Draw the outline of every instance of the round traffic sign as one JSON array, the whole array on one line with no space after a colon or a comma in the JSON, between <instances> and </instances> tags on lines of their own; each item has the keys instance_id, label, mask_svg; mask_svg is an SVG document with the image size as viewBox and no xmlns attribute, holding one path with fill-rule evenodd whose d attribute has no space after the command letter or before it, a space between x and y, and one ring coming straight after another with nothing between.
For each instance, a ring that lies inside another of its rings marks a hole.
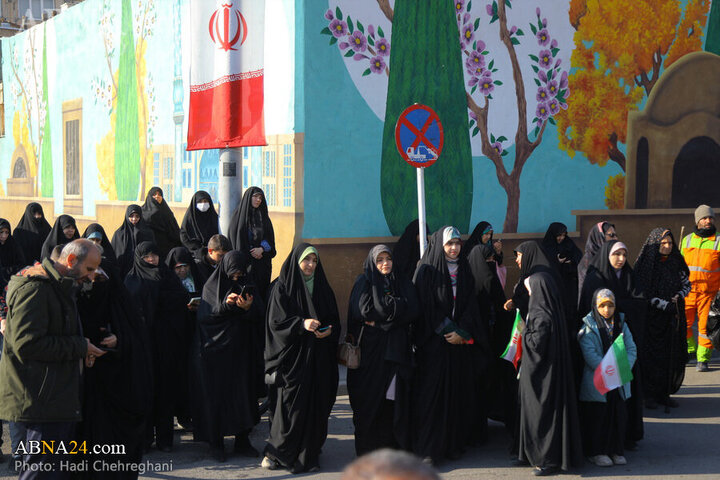
<instances>
[{"instance_id":1,"label":"round traffic sign","mask_svg":"<svg viewBox=\"0 0 720 480\"><path fill-rule=\"evenodd\" d=\"M404 110L399 117L395 129L396 145L401 156L410 165L417 168L429 167L435 163L439 157L443 147L444 138L442 125L436 112L426 105L414 104Z\"/></svg>"}]
</instances>

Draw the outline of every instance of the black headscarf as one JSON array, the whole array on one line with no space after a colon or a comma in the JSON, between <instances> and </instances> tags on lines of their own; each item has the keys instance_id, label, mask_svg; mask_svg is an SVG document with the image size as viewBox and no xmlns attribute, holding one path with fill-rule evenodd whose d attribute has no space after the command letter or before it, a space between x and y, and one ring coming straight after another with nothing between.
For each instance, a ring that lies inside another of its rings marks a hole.
<instances>
[{"instance_id":1,"label":"black headscarf","mask_svg":"<svg viewBox=\"0 0 720 480\"><path fill-rule=\"evenodd\" d=\"M27 205L23 216L17 225L13 234L15 239L23 251L26 262L30 264L41 260L42 247L44 242L52 228L45 218L42 206L38 203L32 202ZM35 213L40 213L43 217L35 218Z\"/></svg>"},{"instance_id":2,"label":"black headscarf","mask_svg":"<svg viewBox=\"0 0 720 480\"><path fill-rule=\"evenodd\" d=\"M582 253L569 236L566 236L564 240L558 244L556 238L563 233L567 234L567 227L563 223L557 222L552 222L549 227L542 242L542 246L546 254L554 258L564 258L572 261L574 265L578 264L582 257Z\"/></svg>"},{"instance_id":3,"label":"black headscarf","mask_svg":"<svg viewBox=\"0 0 720 480\"><path fill-rule=\"evenodd\" d=\"M273 286L269 297L267 317L268 321L265 356L267 372L273 372L286 361L294 363L297 357L300 346L296 344L297 331L304 328L301 324L307 318L317 319L324 326L332 325L333 336L339 337L340 331L339 315L335 295L328 281L320 257L314 272L314 284L312 296L308 290L299 263L303 254L310 244L302 243L296 245L283 264L280 274ZM293 377L292 372L287 372L288 377ZM286 382L295 380L286 377ZM314 337L306 336L312 340ZM300 325L294 323L299 321Z\"/></svg>"},{"instance_id":4,"label":"black headscarf","mask_svg":"<svg viewBox=\"0 0 720 480\"><path fill-rule=\"evenodd\" d=\"M209 193L201 190L194 194L183 219L180 231L180 236L184 246L189 250L194 251L206 247L210 238L214 235L219 233L218 224L218 215L216 211L211 197ZM210 207L205 213L198 210L197 205L201 200L206 200L210 202Z\"/></svg>"},{"instance_id":5,"label":"black headscarf","mask_svg":"<svg viewBox=\"0 0 720 480\"><path fill-rule=\"evenodd\" d=\"M93 223L88 226L83 234L83 238L89 238L90 235L95 232L99 232L102 236L101 241L101 246L103 250L102 256L112 263L117 263L117 259L113 248L104 229L99 223Z\"/></svg>"},{"instance_id":6,"label":"black headscarf","mask_svg":"<svg viewBox=\"0 0 720 480\"><path fill-rule=\"evenodd\" d=\"M524 319L528 310L528 295L524 280L535 273L545 272L551 275L557 286L561 285L559 275L538 242L534 240L522 242L514 251L522 254L520 273L517 284L515 285L512 300L519 309Z\"/></svg>"},{"instance_id":7,"label":"black headscarf","mask_svg":"<svg viewBox=\"0 0 720 480\"><path fill-rule=\"evenodd\" d=\"M268 214L268 208L266 198L263 191L258 187L252 186L245 191L240 203L232 216L229 227L228 236L232 244L234 249L249 253L250 249L260 247L263 240L267 241L271 248L269 255L270 259L276 255L275 246L275 239L273 226ZM258 208L252 208L252 196L258 193L262 195L262 200Z\"/></svg>"},{"instance_id":8,"label":"black headscarf","mask_svg":"<svg viewBox=\"0 0 720 480\"><path fill-rule=\"evenodd\" d=\"M4 286L11 276L26 265L26 261L22 249L11 233L12 231L9 221L0 217L0 229L8 229L9 235L5 243L0 245L0 286Z\"/></svg>"},{"instance_id":9,"label":"black headscarf","mask_svg":"<svg viewBox=\"0 0 720 480\"><path fill-rule=\"evenodd\" d=\"M207 314L220 314L225 312L229 308L225 301L229 293L240 293L237 287L250 283L246 274L250 259L249 255L236 250L232 250L225 255L218 266L208 280L202 292L203 303L200 311L200 315ZM231 279L231 275L239 272L242 273L241 278L237 281Z\"/></svg>"},{"instance_id":10,"label":"black headscarf","mask_svg":"<svg viewBox=\"0 0 720 480\"><path fill-rule=\"evenodd\" d=\"M80 237L75 220L71 215L60 215L55 222L43 245L41 254L43 259L46 258L50 258L53 250L56 246L66 244ZM63 232L64 228L71 226L75 228L75 233L71 239L67 239Z\"/></svg>"},{"instance_id":11,"label":"black headscarf","mask_svg":"<svg viewBox=\"0 0 720 480\"><path fill-rule=\"evenodd\" d=\"M162 189L158 187L152 187L147 194L146 199L142 207L142 217L145 221L147 226L152 230L155 236L155 241L161 253L161 258L165 258L171 249L177 246L181 246L179 227L174 215L169 206L164 196ZM158 203L152 196L159 192L163 199L162 203Z\"/></svg>"},{"instance_id":12,"label":"black headscarf","mask_svg":"<svg viewBox=\"0 0 720 480\"><path fill-rule=\"evenodd\" d=\"M486 254L493 256L497 265L502 265L504 257L502 251L498 254L495 250L493 245L494 239L494 233L492 225L486 221L481 221L476 226L470 235L467 241L463 245L463 251L465 256L469 255L473 248L477 245L482 245L486 247ZM483 245L482 236L489 229L490 238Z\"/></svg>"},{"instance_id":13,"label":"black headscarf","mask_svg":"<svg viewBox=\"0 0 720 480\"><path fill-rule=\"evenodd\" d=\"M611 250L618 240L611 240L604 243L591 262L587 272L586 280L579 295L579 304L578 313L583 316L590 312L592 296L595 291L600 288L608 288L615 294L617 308L624 313L628 314L627 305L631 304L630 300L635 298L634 281L633 271L627 260L619 273L612 266L609 259Z\"/></svg>"},{"instance_id":14,"label":"black headscarf","mask_svg":"<svg viewBox=\"0 0 720 480\"><path fill-rule=\"evenodd\" d=\"M123 224L115 232L112 239L112 246L118 261L120 272L123 278L132 267L134 260L135 250L138 244L145 242L154 242L154 236L151 229L145 223L142 216L142 208L138 205L132 204L127 207ZM141 217L135 226L128 220L132 213L136 213Z\"/></svg>"},{"instance_id":15,"label":"black headscarf","mask_svg":"<svg viewBox=\"0 0 720 480\"><path fill-rule=\"evenodd\" d=\"M393 258L393 269L397 272L401 272L408 278L413 278L417 266L420 259L420 247L418 239L419 233L419 220L412 220L408 225L398 240L392 252ZM426 224L426 235L431 234Z\"/></svg>"},{"instance_id":16,"label":"black headscarf","mask_svg":"<svg viewBox=\"0 0 720 480\"><path fill-rule=\"evenodd\" d=\"M652 230L641 249L634 266L636 290L647 299L657 297L668 301L682 290L682 285L680 272L684 272L685 276L689 277L689 269L679 250L671 231L667 229L658 227ZM673 243L671 253L665 257L659 251L660 242L666 236L670 237Z\"/></svg>"},{"instance_id":17,"label":"black headscarf","mask_svg":"<svg viewBox=\"0 0 720 480\"><path fill-rule=\"evenodd\" d=\"M589 232L585 247L585 251L578 265L578 291L582 291L583 284L589 266L594 257L601 247L606 242L605 233L612 227L615 225L608 222L599 222Z\"/></svg>"},{"instance_id":18,"label":"black headscarf","mask_svg":"<svg viewBox=\"0 0 720 480\"><path fill-rule=\"evenodd\" d=\"M203 278L200 272L192 254L186 247L176 247L170 251L165 261L165 263L170 270L173 271L176 265L180 263L188 265L189 269L189 273L193 280L195 287L195 292L190 293L199 293L203 291Z\"/></svg>"}]
</instances>

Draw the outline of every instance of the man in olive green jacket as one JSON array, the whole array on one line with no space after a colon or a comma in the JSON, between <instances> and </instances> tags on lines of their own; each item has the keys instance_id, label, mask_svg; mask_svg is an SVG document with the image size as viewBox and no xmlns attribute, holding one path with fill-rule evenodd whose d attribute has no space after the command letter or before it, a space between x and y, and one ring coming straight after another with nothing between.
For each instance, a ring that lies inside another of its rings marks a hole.
<instances>
[{"instance_id":1,"label":"man in olive green jacket","mask_svg":"<svg viewBox=\"0 0 720 480\"><path fill-rule=\"evenodd\" d=\"M30 454L29 444L33 441L63 441L67 444L73 438L75 422L81 420L80 379L83 358L87 367L91 367L95 358L105 353L83 336L75 304L75 286L92 281L101 260L100 251L93 243L81 238L67 245L55 264L49 258L10 277L7 294L8 311L4 333L4 342L0 366L0 418L24 424L27 428L26 441L21 443L24 455L24 464L20 466L20 478L65 478L70 473L58 471L57 456ZM55 471L45 472L31 464L51 463Z\"/></svg>"}]
</instances>

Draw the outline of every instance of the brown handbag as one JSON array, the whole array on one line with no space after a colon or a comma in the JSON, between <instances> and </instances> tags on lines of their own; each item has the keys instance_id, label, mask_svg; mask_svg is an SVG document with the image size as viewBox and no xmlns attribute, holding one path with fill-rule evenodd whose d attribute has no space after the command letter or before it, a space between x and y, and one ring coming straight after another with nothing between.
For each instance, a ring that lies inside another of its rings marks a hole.
<instances>
[{"instance_id":1,"label":"brown handbag","mask_svg":"<svg viewBox=\"0 0 720 480\"><path fill-rule=\"evenodd\" d=\"M344 342L340 343L338 347L337 359L339 364L344 365L349 369L356 369L360 366L361 354L360 344L364 329L364 324L358 338L357 344L352 343L354 339L351 333L347 335Z\"/></svg>"}]
</instances>

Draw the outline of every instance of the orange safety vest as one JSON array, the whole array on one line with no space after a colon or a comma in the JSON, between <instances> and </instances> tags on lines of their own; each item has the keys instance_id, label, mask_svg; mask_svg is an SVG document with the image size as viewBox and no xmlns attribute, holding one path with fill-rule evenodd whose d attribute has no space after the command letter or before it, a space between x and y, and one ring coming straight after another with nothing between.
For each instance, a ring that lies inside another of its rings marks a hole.
<instances>
[{"instance_id":1,"label":"orange safety vest","mask_svg":"<svg viewBox=\"0 0 720 480\"><path fill-rule=\"evenodd\" d=\"M710 237L704 238L692 233L683 239L681 252L684 257L690 271L690 281L692 285L692 291L698 293L709 293L714 296L720 289L720 251L717 250L720 246L720 234Z\"/></svg>"}]
</instances>

